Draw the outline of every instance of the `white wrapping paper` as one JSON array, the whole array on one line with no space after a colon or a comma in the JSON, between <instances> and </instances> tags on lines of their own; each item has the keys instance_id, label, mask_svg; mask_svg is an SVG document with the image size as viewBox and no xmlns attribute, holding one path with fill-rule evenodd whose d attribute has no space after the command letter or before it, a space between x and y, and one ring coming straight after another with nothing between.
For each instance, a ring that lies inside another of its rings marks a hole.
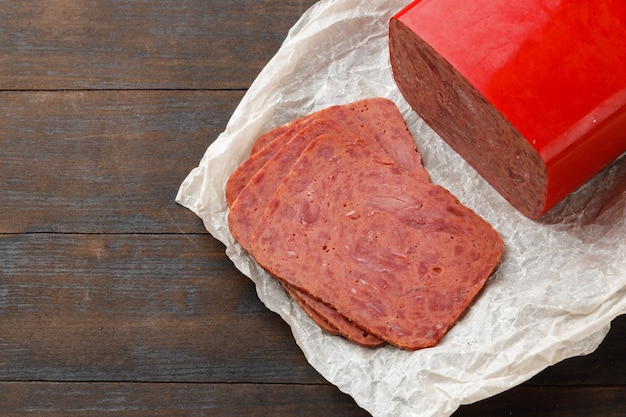
<instances>
[{"instance_id":1,"label":"white wrapping paper","mask_svg":"<svg viewBox=\"0 0 626 417\"><path fill-rule=\"evenodd\" d=\"M401 96L392 78L387 49L387 27L390 17L405 6L408 0L323 0L307 11L291 30L279 51L254 81L227 125L180 187L176 200L199 216L210 233L226 245L226 252L235 265L255 282L259 298L290 325L296 340L313 367L375 417L450 416L459 406L489 397L521 383L547 367L569 357L593 352L608 332L611 319L626 312L626 160L622 157L537 222L529 220L512 208L470 167L418 118ZM228 230L224 188L229 174L245 159L256 136L270 128L325 107L380 95L395 101L405 117L433 181L445 187L494 226L505 241L503 261L465 315L435 347L414 352L403 351L393 347L367 349L320 331L284 292L278 283L265 273L237 246Z\"/></svg>"}]
</instances>

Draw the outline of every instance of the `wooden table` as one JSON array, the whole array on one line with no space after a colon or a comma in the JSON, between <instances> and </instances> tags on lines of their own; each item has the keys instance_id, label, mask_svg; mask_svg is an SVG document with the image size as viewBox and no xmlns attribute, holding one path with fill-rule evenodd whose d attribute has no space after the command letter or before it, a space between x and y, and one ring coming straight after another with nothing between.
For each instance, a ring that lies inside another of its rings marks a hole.
<instances>
[{"instance_id":1,"label":"wooden table","mask_svg":"<svg viewBox=\"0 0 626 417\"><path fill-rule=\"evenodd\" d=\"M0 1L0 332L0 415L106 416L368 416L353 400L323 379L306 361L285 323L258 300L252 282L238 272L225 255L223 246L206 232L199 218L173 201L180 183L221 131L254 78L278 49L288 30L315 0L254 1L198 0L131 1L127 0ZM476 404L462 407L454 416L626 416L626 319L621 317L599 350L586 357L566 360L516 388Z\"/></svg>"}]
</instances>

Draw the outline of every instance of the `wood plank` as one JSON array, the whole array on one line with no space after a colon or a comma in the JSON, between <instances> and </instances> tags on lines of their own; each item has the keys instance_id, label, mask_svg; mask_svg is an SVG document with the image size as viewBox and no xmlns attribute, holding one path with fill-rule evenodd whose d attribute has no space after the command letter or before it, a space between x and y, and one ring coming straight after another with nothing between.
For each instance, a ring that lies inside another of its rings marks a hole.
<instances>
[{"instance_id":1,"label":"wood plank","mask_svg":"<svg viewBox=\"0 0 626 417\"><path fill-rule=\"evenodd\" d=\"M452 417L500 417L505 416L526 417L547 416L570 417L623 417L626 413L626 398L623 387L530 387L522 386L486 400L470 405L461 407Z\"/></svg>"},{"instance_id":2,"label":"wood plank","mask_svg":"<svg viewBox=\"0 0 626 417\"><path fill-rule=\"evenodd\" d=\"M0 408L5 414L14 417L35 415L54 416L102 416L123 411L125 416L240 416L269 415L279 417L334 415L348 417L365 417L370 415L332 385L270 384L252 384L102 383L83 383L15 382L11 383L0 383ZM460 407L452 416L457 417L500 417L505 416L528 417L543 415L566 417L621 417L626 415L626 402L621 389L613 387L595 387L591 388L569 387L520 387L484 401Z\"/></svg>"},{"instance_id":3,"label":"wood plank","mask_svg":"<svg viewBox=\"0 0 626 417\"><path fill-rule=\"evenodd\" d=\"M0 409L4 415L15 417L39 415L49 417L81 416L90 417L121 415L130 417L189 416L215 417L232 416L315 417L324 416L365 417L370 415L358 407L350 397L346 396L333 386L328 385L238 384L140 384L118 383L16 383L0 383Z\"/></svg>"},{"instance_id":4,"label":"wood plank","mask_svg":"<svg viewBox=\"0 0 626 417\"><path fill-rule=\"evenodd\" d=\"M139 1L117 0L92 0L70 1L59 0L0 1L4 24L0 32L0 90L113 89L246 89L262 68L278 49L289 29L315 0L282 0L279 6L271 0L243 1L213 0L200 2L192 0Z\"/></svg>"},{"instance_id":5,"label":"wood plank","mask_svg":"<svg viewBox=\"0 0 626 417\"><path fill-rule=\"evenodd\" d=\"M76 92L0 92L0 148L2 152L0 175L3 203L3 214L0 218L0 233L41 232L116 233L120 232L201 233L205 231L197 217L174 202L178 188L191 169L197 166L206 149L224 128L243 94L239 91L80 91Z\"/></svg>"},{"instance_id":6,"label":"wood plank","mask_svg":"<svg viewBox=\"0 0 626 417\"><path fill-rule=\"evenodd\" d=\"M259 301L251 281L239 273L224 255L223 246L208 235L156 234L107 234L18 234L0 236L0 258L2 262L0 293L0 381L151 381L174 382L322 383L326 381L307 363L296 344L286 323Z\"/></svg>"}]
</instances>

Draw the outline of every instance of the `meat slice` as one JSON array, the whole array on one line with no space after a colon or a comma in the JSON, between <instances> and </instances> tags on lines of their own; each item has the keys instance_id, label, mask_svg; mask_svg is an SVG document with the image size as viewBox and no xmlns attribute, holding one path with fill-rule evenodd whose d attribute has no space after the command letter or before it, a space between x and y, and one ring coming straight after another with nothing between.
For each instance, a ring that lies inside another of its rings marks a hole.
<instances>
[{"instance_id":1,"label":"meat slice","mask_svg":"<svg viewBox=\"0 0 626 417\"><path fill-rule=\"evenodd\" d=\"M293 134L301 129L301 124L312 115L306 115L297 119L276 127L260 135L255 141L252 147L251 151L251 155L256 153L279 136L284 134L288 136Z\"/></svg>"},{"instance_id":2,"label":"meat slice","mask_svg":"<svg viewBox=\"0 0 626 417\"><path fill-rule=\"evenodd\" d=\"M314 115L306 115L295 120L279 126L268 131L260 135L253 145L251 152L251 156L242 163L230 176L226 185L225 192L227 204L231 206L241 190L245 187L254 174L283 146L289 142L293 136L304 128L311 119L315 119Z\"/></svg>"},{"instance_id":3,"label":"meat slice","mask_svg":"<svg viewBox=\"0 0 626 417\"><path fill-rule=\"evenodd\" d=\"M259 221L250 244L250 252L259 264L284 283L332 307L341 315L368 333L399 347L412 350L435 345L466 309L483 286L500 259L504 243L490 225L461 203L444 188L419 179L389 161L382 160L362 143L345 141L333 135L322 135L311 142L285 177Z\"/></svg>"},{"instance_id":4,"label":"meat slice","mask_svg":"<svg viewBox=\"0 0 626 417\"><path fill-rule=\"evenodd\" d=\"M331 334L340 335L353 342L366 347L379 347L386 342L368 333L364 330L342 316L333 308L287 284L282 284L292 298L296 301L309 317L324 330Z\"/></svg>"},{"instance_id":5,"label":"meat slice","mask_svg":"<svg viewBox=\"0 0 626 417\"><path fill-rule=\"evenodd\" d=\"M253 154L239 167L229 177L226 187L226 199L229 206L233 204L239 193L262 166L283 146L298 132L317 119L328 119L332 120L369 143L378 142L383 149L396 160L399 165L426 181L429 181L429 176L423 165L414 140L408 129L401 113L393 102L384 98L370 98L348 104L332 106L319 111L311 115L299 118L288 125L280 127L261 136L253 148Z\"/></svg>"},{"instance_id":6,"label":"meat slice","mask_svg":"<svg viewBox=\"0 0 626 417\"><path fill-rule=\"evenodd\" d=\"M396 164L424 181L430 181L429 174L423 166L421 156L418 151L413 137L409 131L403 116L393 101L381 97L358 101L346 106L360 118L361 124L352 127L356 135L368 141L375 139L386 152L395 160Z\"/></svg>"},{"instance_id":7,"label":"meat slice","mask_svg":"<svg viewBox=\"0 0 626 417\"><path fill-rule=\"evenodd\" d=\"M338 328L326 317L322 314L317 311L314 307L312 307L307 303L301 300L304 298L309 298L308 296L303 294L296 289L288 285L283 285L283 287L291 297L293 299L297 301L299 305L302 309L320 328L328 333L335 335L340 335Z\"/></svg>"},{"instance_id":8,"label":"meat slice","mask_svg":"<svg viewBox=\"0 0 626 417\"><path fill-rule=\"evenodd\" d=\"M286 129L280 128L273 129L269 134L265 134L260 137L269 138L276 134L270 143L273 146L264 146L254 153L239 166L228 178L225 190L226 202L230 208L239 194L246 186L250 180L276 152L290 140L296 132L302 129L305 119L304 117L301 122L295 123Z\"/></svg>"}]
</instances>

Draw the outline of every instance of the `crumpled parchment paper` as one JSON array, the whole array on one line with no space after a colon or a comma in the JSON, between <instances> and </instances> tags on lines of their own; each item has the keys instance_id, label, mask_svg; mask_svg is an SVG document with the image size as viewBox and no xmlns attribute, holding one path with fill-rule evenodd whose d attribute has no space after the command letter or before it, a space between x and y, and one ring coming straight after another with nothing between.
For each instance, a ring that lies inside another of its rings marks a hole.
<instances>
[{"instance_id":1,"label":"crumpled parchment paper","mask_svg":"<svg viewBox=\"0 0 626 417\"><path fill-rule=\"evenodd\" d=\"M181 185L175 200L201 217L208 231L227 246L226 252L235 265L255 282L259 298L291 326L294 337L313 367L375 417L448 416L460 406L492 396L525 381L547 367L569 357L593 352L608 332L611 320L626 311L626 160L623 156L537 222L527 219L503 200L484 180L421 121L400 95L392 78L388 56L387 31L389 18L408 4L408 0L322 0L307 11L289 32L281 48L259 75L235 111L229 123ZM261 270L234 241L228 230L224 188L229 174L247 157L254 138L267 129L334 104L339 104L380 95L394 100L404 115L433 181L446 187L465 204L489 221L504 239L506 247L502 262L471 307L436 347L413 352L390 347L367 349L324 333L290 300L277 282Z\"/></svg>"}]
</instances>

